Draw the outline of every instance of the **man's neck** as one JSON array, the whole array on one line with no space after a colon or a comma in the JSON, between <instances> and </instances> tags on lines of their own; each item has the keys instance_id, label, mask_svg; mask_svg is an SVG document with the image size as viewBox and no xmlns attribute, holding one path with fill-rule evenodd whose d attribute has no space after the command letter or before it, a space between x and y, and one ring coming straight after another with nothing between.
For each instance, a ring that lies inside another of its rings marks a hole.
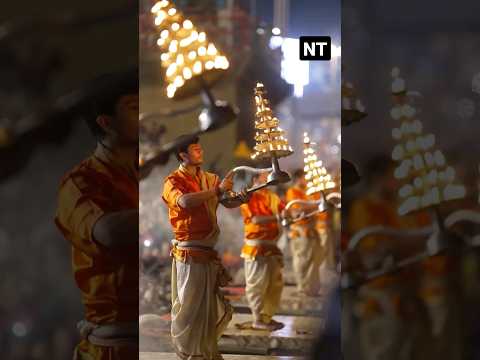
<instances>
[{"instance_id":1,"label":"man's neck","mask_svg":"<svg viewBox=\"0 0 480 360\"><path fill-rule=\"evenodd\" d=\"M201 168L200 167L199 165L194 165L190 164L182 163L182 165L187 172L195 176L197 175L197 169Z\"/></svg>"},{"instance_id":2,"label":"man's neck","mask_svg":"<svg viewBox=\"0 0 480 360\"><path fill-rule=\"evenodd\" d=\"M304 186L300 184L296 184L293 186L300 190L304 191L306 190L306 186Z\"/></svg>"},{"instance_id":3,"label":"man's neck","mask_svg":"<svg viewBox=\"0 0 480 360\"><path fill-rule=\"evenodd\" d=\"M125 164L134 164L138 162L137 155L137 147L133 145L129 146L121 145L112 141L108 139L101 140L101 144L111 153L112 157L120 163Z\"/></svg>"},{"instance_id":4,"label":"man's neck","mask_svg":"<svg viewBox=\"0 0 480 360\"><path fill-rule=\"evenodd\" d=\"M387 201L388 202L389 200L385 195L378 191L373 191L369 194L369 198L374 201L377 202L383 202Z\"/></svg>"}]
</instances>

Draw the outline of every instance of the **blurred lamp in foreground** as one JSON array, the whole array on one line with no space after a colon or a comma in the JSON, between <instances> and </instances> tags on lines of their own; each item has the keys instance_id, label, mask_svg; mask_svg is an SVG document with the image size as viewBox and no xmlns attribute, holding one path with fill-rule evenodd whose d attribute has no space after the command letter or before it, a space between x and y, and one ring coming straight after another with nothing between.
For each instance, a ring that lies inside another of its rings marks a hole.
<instances>
[{"instance_id":1,"label":"blurred lamp in foreground","mask_svg":"<svg viewBox=\"0 0 480 360\"><path fill-rule=\"evenodd\" d=\"M403 182L403 186L398 190L401 201L398 212L401 216L416 210L434 207L445 201L459 199L465 196L466 191L464 186L455 184L455 169L448 165L442 151L435 149L435 136L431 134L423 134L423 124L417 119L416 110L410 103L404 79L400 78L400 71L395 67L392 71L392 93L394 105L391 111L391 116L395 123L392 133L392 137L397 143L392 152L392 159L399 163L394 173L395 177Z\"/></svg>"},{"instance_id":2,"label":"blurred lamp in foreground","mask_svg":"<svg viewBox=\"0 0 480 360\"><path fill-rule=\"evenodd\" d=\"M310 138L306 132L304 134L304 167L305 179L307 183L307 195L311 195L315 194L322 193L327 190L333 189L336 185L332 178L330 174L328 174L326 168L323 166L322 161L318 160L314 150L312 147L312 143Z\"/></svg>"},{"instance_id":3,"label":"blurred lamp in foreground","mask_svg":"<svg viewBox=\"0 0 480 360\"><path fill-rule=\"evenodd\" d=\"M155 166L164 165L168 160L170 155L182 142L200 135L204 133L218 130L234 120L238 114L238 109L230 106L227 102L215 99L210 89L221 77L229 67L229 63L226 57L220 53L212 42L208 41L205 32L199 32L192 22L184 17L171 1L162 0L155 3L151 10L155 17L154 21L159 33L157 44L161 50L161 64L165 71L166 95L170 98L177 100L200 94L203 100L204 107L199 116L199 128L194 130L185 139L175 140L161 147L156 154L147 159L140 159L141 179L146 178Z\"/></svg>"},{"instance_id":4,"label":"blurred lamp in foreground","mask_svg":"<svg viewBox=\"0 0 480 360\"><path fill-rule=\"evenodd\" d=\"M184 98L198 93L202 88L212 86L229 67L229 63L226 57L222 55L212 42L208 41L205 33L198 30L190 20L186 19L171 1L163 0L157 2L150 11L155 15L155 23L159 32L157 44L162 51L161 58L161 66L165 69L166 89L168 98Z\"/></svg>"}]
</instances>

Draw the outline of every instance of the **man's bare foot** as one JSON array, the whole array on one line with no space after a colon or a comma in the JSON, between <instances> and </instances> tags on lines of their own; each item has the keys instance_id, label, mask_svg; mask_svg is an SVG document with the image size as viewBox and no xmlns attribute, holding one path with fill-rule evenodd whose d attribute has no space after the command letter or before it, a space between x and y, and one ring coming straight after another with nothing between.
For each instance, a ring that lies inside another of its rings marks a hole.
<instances>
[{"instance_id":1,"label":"man's bare foot","mask_svg":"<svg viewBox=\"0 0 480 360\"><path fill-rule=\"evenodd\" d=\"M285 325L284 323L279 322L272 319L270 322L270 324L274 324L272 325L276 326L276 330L282 329Z\"/></svg>"},{"instance_id":2,"label":"man's bare foot","mask_svg":"<svg viewBox=\"0 0 480 360\"><path fill-rule=\"evenodd\" d=\"M267 323L259 321L254 321L252 324L252 328L256 330L262 330L273 331L277 330L277 329L276 325L271 322L269 323Z\"/></svg>"}]
</instances>

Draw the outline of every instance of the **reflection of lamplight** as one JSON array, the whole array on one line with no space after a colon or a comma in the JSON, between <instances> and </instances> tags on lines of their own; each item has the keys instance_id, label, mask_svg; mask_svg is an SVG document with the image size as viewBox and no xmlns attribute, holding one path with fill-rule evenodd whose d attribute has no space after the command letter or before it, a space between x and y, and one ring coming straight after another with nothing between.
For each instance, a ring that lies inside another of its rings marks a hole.
<instances>
[{"instance_id":1,"label":"reflection of lamplight","mask_svg":"<svg viewBox=\"0 0 480 360\"><path fill-rule=\"evenodd\" d=\"M302 200L298 199L290 201L285 207L287 211L296 205L314 205L318 204L318 210L315 211L321 211L319 212L326 210L325 201L322 197L321 199L317 200Z\"/></svg>"},{"instance_id":2,"label":"reflection of lamplight","mask_svg":"<svg viewBox=\"0 0 480 360\"><path fill-rule=\"evenodd\" d=\"M279 120L273 116L273 113L269 106L269 101L265 98L266 92L262 83L257 83L254 92L256 110L255 117L255 127L257 131L255 138L256 144L254 148L255 153L250 157L254 160L258 160L271 159L273 171L268 178L268 182L273 185L290 181L290 176L285 172L280 169L278 159L292 154L293 150L284 135L285 133L279 126Z\"/></svg>"},{"instance_id":3,"label":"reflection of lamplight","mask_svg":"<svg viewBox=\"0 0 480 360\"><path fill-rule=\"evenodd\" d=\"M150 247L152 245L152 241L150 239L146 239L145 241L144 239L144 246L146 247Z\"/></svg>"},{"instance_id":4,"label":"reflection of lamplight","mask_svg":"<svg viewBox=\"0 0 480 360\"><path fill-rule=\"evenodd\" d=\"M288 202L285 207L285 210L287 214L294 206L298 208L298 206L308 206L310 207L318 204L318 208L307 213L302 213L299 217L293 218L287 215L283 218L281 222L282 226L287 227L292 224L299 221L307 219L320 213L325 212L328 208L324 198L323 197L318 200L302 200L298 199Z\"/></svg>"},{"instance_id":5,"label":"reflection of lamplight","mask_svg":"<svg viewBox=\"0 0 480 360\"><path fill-rule=\"evenodd\" d=\"M333 192L329 194L328 193L325 197L325 199L328 203L332 204L332 200L336 198L337 202L334 202L333 205L334 206L339 209L341 209L341 193L337 192Z\"/></svg>"},{"instance_id":6,"label":"reflection of lamplight","mask_svg":"<svg viewBox=\"0 0 480 360\"><path fill-rule=\"evenodd\" d=\"M255 168L248 166L239 166L229 171L226 177L234 177L236 173L241 172L239 171L244 171L253 175L255 174L259 174L272 171L272 168ZM219 201L223 204L227 204L232 201L236 201L239 194L232 191L228 191L222 195ZM259 185L254 186L247 190L247 195L251 193L271 185L268 181L267 183Z\"/></svg>"}]
</instances>

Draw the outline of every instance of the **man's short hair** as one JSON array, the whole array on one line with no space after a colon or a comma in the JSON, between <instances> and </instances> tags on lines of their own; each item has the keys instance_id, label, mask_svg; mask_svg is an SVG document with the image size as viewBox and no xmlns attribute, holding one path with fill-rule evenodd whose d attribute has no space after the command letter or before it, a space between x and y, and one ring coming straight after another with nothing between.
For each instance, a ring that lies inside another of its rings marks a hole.
<instances>
[{"instance_id":1,"label":"man's short hair","mask_svg":"<svg viewBox=\"0 0 480 360\"><path fill-rule=\"evenodd\" d=\"M296 181L301 178L304 177L304 170L302 169L297 169L293 172L292 177L292 178L295 182Z\"/></svg>"},{"instance_id":2,"label":"man's short hair","mask_svg":"<svg viewBox=\"0 0 480 360\"><path fill-rule=\"evenodd\" d=\"M380 177L387 175L387 172L391 170L395 166L395 162L388 156L381 154L374 156L368 160L366 167L366 173L368 181L371 181Z\"/></svg>"},{"instance_id":3,"label":"man's short hair","mask_svg":"<svg viewBox=\"0 0 480 360\"><path fill-rule=\"evenodd\" d=\"M199 137L186 134L187 135L182 135L178 137L174 140L178 145L175 148L175 155L177 159L179 162L183 162L183 160L180 156L180 153L187 153L188 151L188 147L193 144L198 144L199 140Z\"/></svg>"},{"instance_id":4,"label":"man's short hair","mask_svg":"<svg viewBox=\"0 0 480 360\"><path fill-rule=\"evenodd\" d=\"M91 112L87 115L86 120L88 126L92 133L98 138L103 138L106 134L102 127L96 121L97 117L102 115L115 116L116 106L120 98L127 95L138 94L139 92L138 68L133 69L122 73L110 73L104 74L95 79L92 91L95 94L91 104Z\"/></svg>"}]
</instances>

